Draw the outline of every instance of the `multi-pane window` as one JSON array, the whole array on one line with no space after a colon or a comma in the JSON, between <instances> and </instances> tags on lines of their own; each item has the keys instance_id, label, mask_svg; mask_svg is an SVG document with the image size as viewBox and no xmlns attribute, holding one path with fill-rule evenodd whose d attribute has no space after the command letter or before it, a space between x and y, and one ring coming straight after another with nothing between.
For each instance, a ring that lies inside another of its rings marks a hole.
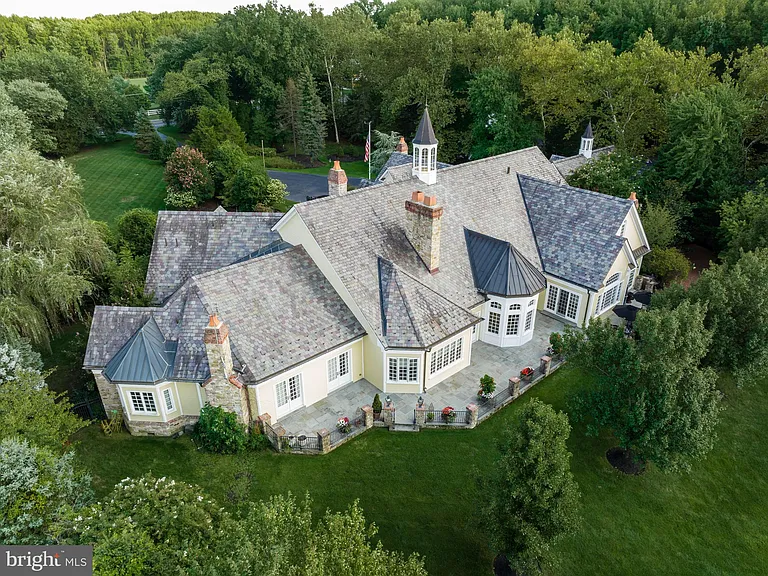
<instances>
[{"instance_id":1,"label":"multi-pane window","mask_svg":"<svg viewBox=\"0 0 768 576\"><path fill-rule=\"evenodd\" d=\"M627 288L628 292L633 290L635 275L635 271L634 269L629 272L629 273L627 281Z\"/></svg>"},{"instance_id":2,"label":"multi-pane window","mask_svg":"<svg viewBox=\"0 0 768 576\"><path fill-rule=\"evenodd\" d=\"M139 413L156 414L157 410L154 395L152 392L135 392L131 391L130 396L133 412Z\"/></svg>"},{"instance_id":3,"label":"multi-pane window","mask_svg":"<svg viewBox=\"0 0 768 576\"><path fill-rule=\"evenodd\" d=\"M620 273L616 273L609 278L602 296L602 300L597 301L599 305L598 307L599 313L611 307L619 300L621 293Z\"/></svg>"},{"instance_id":4,"label":"multi-pane window","mask_svg":"<svg viewBox=\"0 0 768 576\"><path fill-rule=\"evenodd\" d=\"M388 360L388 381L392 383L413 383L418 382L418 358L408 358L402 357L398 358L390 357Z\"/></svg>"},{"instance_id":5,"label":"multi-pane window","mask_svg":"<svg viewBox=\"0 0 768 576\"><path fill-rule=\"evenodd\" d=\"M579 295L558 287L549 285L546 305L546 309L572 320L576 320L580 297Z\"/></svg>"},{"instance_id":6,"label":"multi-pane window","mask_svg":"<svg viewBox=\"0 0 768 576\"><path fill-rule=\"evenodd\" d=\"M436 170L436 149L432 148L430 155L431 159L430 166L431 170Z\"/></svg>"},{"instance_id":7,"label":"multi-pane window","mask_svg":"<svg viewBox=\"0 0 768 576\"><path fill-rule=\"evenodd\" d=\"M626 226L626 219L622 222L618 235L623 237L625 232Z\"/></svg>"},{"instance_id":8,"label":"multi-pane window","mask_svg":"<svg viewBox=\"0 0 768 576\"><path fill-rule=\"evenodd\" d=\"M278 382L275 386L277 404L278 408L283 408L288 412L302 405L302 389L301 374L297 374L285 380Z\"/></svg>"},{"instance_id":9,"label":"multi-pane window","mask_svg":"<svg viewBox=\"0 0 768 576\"><path fill-rule=\"evenodd\" d=\"M346 380L350 373L350 351L345 351L345 352L332 358L328 359L327 363L328 375L328 379L329 383L340 383L336 381Z\"/></svg>"},{"instance_id":10,"label":"multi-pane window","mask_svg":"<svg viewBox=\"0 0 768 576\"><path fill-rule=\"evenodd\" d=\"M462 359L463 352L462 348L463 342L461 336L455 340L444 345L432 352L430 363L430 375L434 374L446 367Z\"/></svg>"},{"instance_id":11,"label":"multi-pane window","mask_svg":"<svg viewBox=\"0 0 768 576\"><path fill-rule=\"evenodd\" d=\"M524 329L526 332L530 330L532 326L533 316L533 310L528 310L527 315L526 313L525 327Z\"/></svg>"},{"instance_id":12,"label":"multi-pane window","mask_svg":"<svg viewBox=\"0 0 768 576\"><path fill-rule=\"evenodd\" d=\"M490 305L491 311L489 312L488 323L488 332L492 334L499 334L501 317L501 313L494 310L501 310L501 305L497 302L491 302Z\"/></svg>"},{"instance_id":13,"label":"multi-pane window","mask_svg":"<svg viewBox=\"0 0 768 576\"><path fill-rule=\"evenodd\" d=\"M507 318L507 323L505 331L507 336L517 335L519 330L520 314L509 314Z\"/></svg>"},{"instance_id":14,"label":"multi-pane window","mask_svg":"<svg viewBox=\"0 0 768 576\"><path fill-rule=\"evenodd\" d=\"M175 408L173 401L172 393L170 388L166 388L163 392L163 397L165 405L166 411L173 412Z\"/></svg>"},{"instance_id":15,"label":"multi-pane window","mask_svg":"<svg viewBox=\"0 0 768 576\"><path fill-rule=\"evenodd\" d=\"M422 148L421 151L421 163L420 167L422 171L426 171L428 169L429 163L429 152L428 148Z\"/></svg>"}]
</instances>

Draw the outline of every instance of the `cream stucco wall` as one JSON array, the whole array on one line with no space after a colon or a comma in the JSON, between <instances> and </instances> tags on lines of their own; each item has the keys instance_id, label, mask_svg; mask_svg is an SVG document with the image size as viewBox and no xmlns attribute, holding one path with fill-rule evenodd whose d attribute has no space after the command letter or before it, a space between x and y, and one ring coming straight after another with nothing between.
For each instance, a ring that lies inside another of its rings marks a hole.
<instances>
[{"instance_id":1,"label":"cream stucco wall","mask_svg":"<svg viewBox=\"0 0 768 576\"><path fill-rule=\"evenodd\" d=\"M364 368L364 378L383 391L384 387L384 350L376 337L368 334L363 338Z\"/></svg>"},{"instance_id":2,"label":"cream stucco wall","mask_svg":"<svg viewBox=\"0 0 768 576\"><path fill-rule=\"evenodd\" d=\"M273 423L279 421L275 385L296 375L301 373L303 405L308 406L326 397L329 393L328 370L327 363L330 358L337 356L349 350L351 358L351 383L363 377L363 347L362 338L350 343L308 361L280 374L274 376L254 386L249 386L249 394L256 397L259 415L268 413L271 417Z\"/></svg>"},{"instance_id":3,"label":"cream stucco wall","mask_svg":"<svg viewBox=\"0 0 768 576\"><path fill-rule=\"evenodd\" d=\"M590 316L595 316L597 301L606 290L605 283L608 279L616 273L621 274L621 287L620 296L617 305L623 303L627 288L626 284L630 261L625 250L621 250L603 281L604 287L600 289L596 296L593 297L590 309ZM603 316L609 312L612 308L608 308L598 316Z\"/></svg>"},{"instance_id":4,"label":"cream stucco wall","mask_svg":"<svg viewBox=\"0 0 768 576\"><path fill-rule=\"evenodd\" d=\"M165 422L183 415L188 416L199 416L201 405L201 399L204 403L205 398L203 394L198 395L198 384L194 382L179 382L169 381L154 385L130 384L117 384L122 404L125 408L128 419L132 421L151 422ZM134 412L130 396L131 391L138 392L153 392L155 404L157 410L157 414L147 414ZM167 388L171 391L173 410L167 410L163 394Z\"/></svg>"},{"instance_id":5,"label":"cream stucco wall","mask_svg":"<svg viewBox=\"0 0 768 576\"><path fill-rule=\"evenodd\" d=\"M471 360L472 333L471 328L454 337L449 339L440 344L434 346L426 355L426 390L455 374L470 364ZM451 342L457 338L462 338L462 359L454 364L447 367L431 376L429 374L432 354L446 343Z\"/></svg>"}]
</instances>

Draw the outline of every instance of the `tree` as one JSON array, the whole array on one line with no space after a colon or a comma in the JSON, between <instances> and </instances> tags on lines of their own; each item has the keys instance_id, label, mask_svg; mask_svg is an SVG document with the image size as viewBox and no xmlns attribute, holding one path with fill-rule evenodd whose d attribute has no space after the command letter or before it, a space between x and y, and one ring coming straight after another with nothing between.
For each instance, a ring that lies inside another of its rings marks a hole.
<instances>
[{"instance_id":1,"label":"tree","mask_svg":"<svg viewBox=\"0 0 768 576\"><path fill-rule=\"evenodd\" d=\"M643 228L649 243L652 250L660 250L668 248L674 244L678 237L679 232L678 228L679 216L663 205L646 201L643 206L640 215Z\"/></svg>"},{"instance_id":2,"label":"tree","mask_svg":"<svg viewBox=\"0 0 768 576\"><path fill-rule=\"evenodd\" d=\"M58 452L70 436L87 424L71 411L71 405L64 394L57 394L48 390L42 375L34 370L25 369L17 372L14 379L0 382L0 438L19 437L29 441L38 446L45 447Z\"/></svg>"},{"instance_id":3,"label":"tree","mask_svg":"<svg viewBox=\"0 0 768 576\"><path fill-rule=\"evenodd\" d=\"M178 147L178 143L175 139L168 137L163 143L160 152L160 158L159 158L164 165L166 164Z\"/></svg>"},{"instance_id":4,"label":"tree","mask_svg":"<svg viewBox=\"0 0 768 576\"><path fill-rule=\"evenodd\" d=\"M680 250L673 247L661 248L652 250L646 257L643 263L645 271L659 277L665 285L686 279L691 270L691 266L690 262Z\"/></svg>"},{"instance_id":5,"label":"tree","mask_svg":"<svg viewBox=\"0 0 768 576\"><path fill-rule=\"evenodd\" d=\"M153 296L144 294L145 281L149 260L148 256L137 256L124 244L106 265L104 273L106 288L109 294L109 302L114 305L129 306L148 306L152 304Z\"/></svg>"},{"instance_id":6,"label":"tree","mask_svg":"<svg viewBox=\"0 0 768 576\"><path fill-rule=\"evenodd\" d=\"M318 94L316 84L307 66L301 79L301 104L298 119L298 140L303 152L313 160L323 153L327 134L325 118L325 109Z\"/></svg>"},{"instance_id":7,"label":"tree","mask_svg":"<svg viewBox=\"0 0 768 576\"><path fill-rule=\"evenodd\" d=\"M287 188L280 182L270 179L259 161L251 159L239 167L235 173L227 182L223 198L224 206L236 208L241 211L254 211L269 207L276 208L285 197Z\"/></svg>"},{"instance_id":8,"label":"tree","mask_svg":"<svg viewBox=\"0 0 768 576\"><path fill-rule=\"evenodd\" d=\"M175 149L165 166L164 179L167 184L166 204L175 208L190 208L211 197L213 190L212 182L208 168L208 162L199 150L185 145Z\"/></svg>"},{"instance_id":9,"label":"tree","mask_svg":"<svg viewBox=\"0 0 768 576\"><path fill-rule=\"evenodd\" d=\"M134 142L136 151L140 153L149 153L151 149L153 141L157 135L156 131L149 118L145 112L141 111L137 116L135 129L136 133Z\"/></svg>"},{"instance_id":10,"label":"tree","mask_svg":"<svg viewBox=\"0 0 768 576\"><path fill-rule=\"evenodd\" d=\"M228 108L221 106L215 108L203 107L197 111L197 123L189 138L189 144L200 150L206 158L210 158L219 146L228 141L244 149L246 142L244 133Z\"/></svg>"},{"instance_id":11,"label":"tree","mask_svg":"<svg viewBox=\"0 0 768 576\"><path fill-rule=\"evenodd\" d=\"M377 173L381 170L395 149L399 141L400 134L394 131L387 133L373 130L372 137L372 150L370 158L371 170Z\"/></svg>"},{"instance_id":12,"label":"tree","mask_svg":"<svg viewBox=\"0 0 768 576\"><path fill-rule=\"evenodd\" d=\"M721 217L720 232L727 246L726 255L731 262L735 262L740 256L742 251L747 252L762 248L768 248L768 194L765 190L765 183L761 180L754 190L747 191L740 197L723 203L720 211Z\"/></svg>"},{"instance_id":13,"label":"tree","mask_svg":"<svg viewBox=\"0 0 768 576\"><path fill-rule=\"evenodd\" d=\"M473 118L472 129L472 158L480 158L500 154L532 146L541 135L538 126L522 114L519 82L512 74L499 68L487 68L478 73L468 84L469 106Z\"/></svg>"},{"instance_id":14,"label":"tree","mask_svg":"<svg viewBox=\"0 0 768 576\"><path fill-rule=\"evenodd\" d=\"M640 159L621 152L615 152L611 154L603 155L583 165L567 178L569 185L622 198L628 198L632 192L638 193L639 189L639 180L638 175L642 164Z\"/></svg>"},{"instance_id":15,"label":"tree","mask_svg":"<svg viewBox=\"0 0 768 576\"><path fill-rule=\"evenodd\" d=\"M293 79L289 78L286 82L276 113L277 120L282 131L290 134L293 142L293 147L294 157L298 152L299 112L301 105L301 98L299 92Z\"/></svg>"},{"instance_id":16,"label":"tree","mask_svg":"<svg viewBox=\"0 0 768 576\"><path fill-rule=\"evenodd\" d=\"M566 415L562 412L556 413L550 406L535 398L525 406L517 423L507 431L500 445L501 454L493 473L482 485L481 513L484 526L497 550L505 552L512 566L521 573L536 573L551 558L551 548L557 540L575 530L578 522L579 491L570 469L571 456L566 445L571 429Z\"/></svg>"},{"instance_id":17,"label":"tree","mask_svg":"<svg viewBox=\"0 0 768 576\"><path fill-rule=\"evenodd\" d=\"M712 341L712 332L704 327L705 308L685 301L674 308L656 309L640 313L634 324L636 339L627 339L621 330L614 330L608 321L593 320L584 331L565 330L565 351L570 362L594 375L595 385L574 399L574 413L577 418L587 420L589 434L597 434L602 427L610 429L629 460L652 461L663 470L687 469L694 460L702 458L712 448L719 409L719 394L714 385L716 376L712 370L700 367Z\"/></svg>"},{"instance_id":18,"label":"tree","mask_svg":"<svg viewBox=\"0 0 768 576\"><path fill-rule=\"evenodd\" d=\"M13 148L0 154L0 233L3 240L0 253L0 333L23 335L38 344L47 344L50 333L57 330L61 322L79 317L82 299L94 290L93 277L103 269L109 251L89 218L82 202L81 183L71 167L61 161L56 162L44 159L31 150Z\"/></svg>"},{"instance_id":19,"label":"tree","mask_svg":"<svg viewBox=\"0 0 768 576\"><path fill-rule=\"evenodd\" d=\"M0 80L0 153L15 147L23 148L32 145L32 125L26 115L21 109L14 105L6 91L4 83Z\"/></svg>"},{"instance_id":20,"label":"tree","mask_svg":"<svg viewBox=\"0 0 768 576\"><path fill-rule=\"evenodd\" d=\"M75 466L73 451L59 456L44 448L39 448L29 444L27 440L20 440L16 438L5 438L0 443L0 538L6 545L41 545L54 543L58 525L72 512L90 503L92 496L89 476L78 471Z\"/></svg>"},{"instance_id":21,"label":"tree","mask_svg":"<svg viewBox=\"0 0 768 576\"><path fill-rule=\"evenodd\" d=\"M118 219L116 225L116 229L120 242L127 246L132 254L139 256L149 256L151 252L153 243L154 235L157 219L157 214L153 211L146 208L135 208L123 213Z\"/></svg>"},{"instance_id":22,"label":"tree","mask_svg":"<svg viewBox=\"0 0 768 576\"><path fill-rule=\"evenodd\" d=\"M56 149L57 142L53 132L53 128L57 122L61 120L67 107L67 102L58 90L54 89L42 82L37 82L24 78L7 83L6 90L12 102L25 113L32 126L33 147L40 152L50 152Z\"/></svg>"},{"instance_id":23,"label":"tree","mask_svg":"<svg viewBox=\"0 0 768 576\"><path fill-rule=\"evenodd\" d=\"M209 166L214 185L218 192L223 191L225 187L225 183L232 178L239 168L249 161L248 156L241 147L228 140L217 147L211 157L211 161Z\"/></svg>"}]
</instances>

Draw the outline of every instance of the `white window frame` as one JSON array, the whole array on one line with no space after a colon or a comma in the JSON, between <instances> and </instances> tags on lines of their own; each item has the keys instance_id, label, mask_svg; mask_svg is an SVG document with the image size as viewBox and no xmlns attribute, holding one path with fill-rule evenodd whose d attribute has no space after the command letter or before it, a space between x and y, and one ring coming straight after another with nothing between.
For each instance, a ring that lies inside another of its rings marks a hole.
<instances>
[{"instance_id":1,"label":"white window frame","mask_svg":"<svg viewBox=\"0 0 768 576\"><path fill-rule=\"evenodd\" d=\"M387 367L387 383L392 384L414 384L419 382L419 358L415 357L399 356L388 356ZM395 375L395 379L392 379L393 368ZM404 378L400 377L404 374Z\"/></svg>"},{"instance_id":2,"label":"white window frame","mask_svg":"<svg viewBox=\"0 0 768 576\"><path fill-rule=\"evenodd\" d=\"M545 309L557 315L573 321L577 321L581 297L579 293L551 284L548 287L547 297L545 301ZM567 299L564 305L564 312L562 313L557 310L561 307L562 292L568 294ZM573 315L569 314L572 310Z\"/></svg>"},{"instance_id":3,"label":"white window frame","mask_svg":"<svg viewBox=\"0 0 768 576\"><path fill-rule=\"evenodd\" d=\"M351 350L349 349L327 359L326 366L326 370L328 386L329 390L334 390L352 381L352 361ZM341 365L346 364L346 370L344 373ZM335 374L335 378L331 377Z\"/></svg>"},{"instance_id":4,"label":"white window frame","mask_svg":"<svg viewBox=\"0 0 768 576\"><path fill-rule=\"evenodd\" d=\"M275 396L275 406L279 416L277 417L282 417L304 406L303 381L303 373L298 373L274 383L273 388ZM280 405L280 394L279 390L282 385L284 388L286 402ZM291 398L292 394L291 387L294 383L297 385L298 394L296 394L295 398ZM287 411L283 408L287 405Z\"/></svg>"},{"instance_id":5,"label":"white window frame","mask_svg":"<svg viewBox=\"0 0 768 576\"><path fill-rule=\"evenodd\" d=\"M153 391L129 391L129 396L132 413L136 414L153 415L158 415L159 413L157 409L157 402ZM144 408L148 405L147 399L149 399L154 407L154 410L148 410ZM136 400L141 407L138 409Z\"/></svg>"},{"instance_id":6,"label":"white window frame","mask_svg":"<svg viewBox=\"0 0 768 576\"><path fill-rule=\"evenodd\" d=\"M525 333L529 332L532 328L533 326L533 317L534 311L533 309L529 309L526 314L524 332Z\"/></svg>"},{"instance_id":7,"label":"white window frame","mask_svg":"<svg viewBox=\"0 0 768 576\"><path fill-rule=\"evenodd\" d=\"M161 392L163 402L166 412L173 412L176 410L174 397L173 396L173 392L171 388L166 388Z\"/></svg>"},{"instance_id":8,"label":"white window frame","mask_svg":"<svg viewBox=\"0 0 768 576\"><path fill-rule=\"evenodd\" d=\"M621 287L622 285L622 281L621 274L617 272L610 277L601 295L598 300L597 313L601 314L615 305L620 301L622 293Z\"/></svg>"},{"instance_id":9,"label":"white window frame","mask_svg":"<svg viewBox=\"0 0 768 576\"><path fill-rule=\"evenodd\" d=\"M624 237L625 231L626 229L627 219L625 218L622 223L617 235L617 236Z\"/></svg>"},{"instance_id":10,"label":"white window frame","mask_svg":"<svg viewBox=\"0 0 768 576\"><path fill-rule=\"evenodd\" d=\"M430 355L430 377L437 375L459 362L463 359L464 355L463 337L460 336L442 345L438 348L433 349Z\"/></svg>"}]
</instances>

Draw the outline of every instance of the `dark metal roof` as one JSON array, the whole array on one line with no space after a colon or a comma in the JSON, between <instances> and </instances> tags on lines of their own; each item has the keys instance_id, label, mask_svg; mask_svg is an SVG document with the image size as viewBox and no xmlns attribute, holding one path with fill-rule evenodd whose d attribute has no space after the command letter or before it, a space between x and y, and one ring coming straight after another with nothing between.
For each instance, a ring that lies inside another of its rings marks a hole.
<instances>
[{"instance_id":1,"label":"dark metal roof","mask_svg":"<svg viewBox=\"0 0 768 576\"><path fill-rule=\"evenodd\" d=\"M633 250L633 255L636 259L650 252L650 250L647 246L643 245Z\"/></svg>"},{"instance_id":2,"label":"dark metal roof","mask_svg":"<svg viewBox=\"0 0 768 576\"><path fill-rule=\"evenodd\" d=\"M153 317L150 317L107 364L104 371L106 376L113 382L130 382L153 383L170 377L175 358L177 343L166 340Z\"/></svg>"},{"instance_id":3,"label":"dark metal roof","mask_svg":"<svg viewBox=\"0 0 768 576\"><path fill-rule=\"evenodd\" d=\"M510 243L465 228L466 243L471 267L477 291L508 297L513 296L527 296L535 294L546 288L546 280L542 273L532 264Z\"/></svg>"},{"instance_id":4,"label":"dark metal roof","mask_svg":"<svg viewBox=\"0 0 768 576\"><path fill-rule=\"evenodd\" d=\"M590 120L582 136L582 138L586 138L591 139L593 138L593 132L591 122L591 120Z\"/></svg>"},{"instance_id":5,"label":"dark metal roof","mask_svg":"<svg viewBox=\"0 0 768 576\"><path fill-rule=\"evenodd\" d=\"M417 129L416 135L412 142L418 145L433 145L438 143L434 133L428 110L428 106L425 106L423 114Z\"/></svg>"}]
</instances>

